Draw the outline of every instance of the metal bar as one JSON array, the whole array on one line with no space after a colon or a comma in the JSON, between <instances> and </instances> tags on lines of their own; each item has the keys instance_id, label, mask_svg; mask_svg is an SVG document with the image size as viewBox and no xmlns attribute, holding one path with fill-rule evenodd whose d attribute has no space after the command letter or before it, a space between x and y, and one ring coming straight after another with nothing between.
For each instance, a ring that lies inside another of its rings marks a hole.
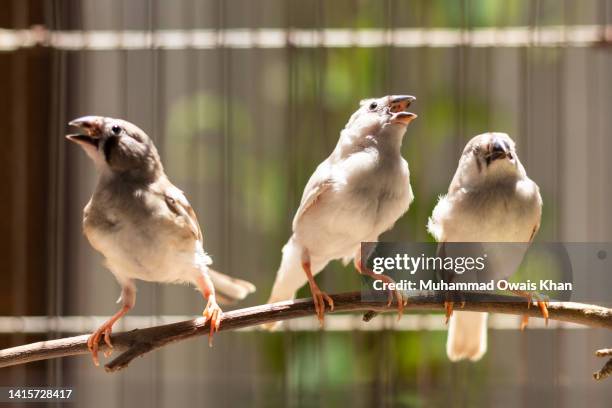
<instances>
[{"instance_id":1,"label":"metal bar","mask_svg":"<svg viewBox=\"0 0 612 408\"><path fill-rule=\"evenodd\" d=\"M422 29L417 28L373 29L315 29L311 30L297 29L210 29L141 31L135 30L99 30L79 31L51 30L38 26L23 30L0 29L0 51L11 51L21 48L41 46L67 50L131 50L158 48L163 49L183 49L187 48L202 49L228 48L247 49L255 47L262 48L285 48L288 42L296 48L312 48L316 47L337 48L362 47L366 48L389 47L407 48L468 46L473 47L521 47L525 46L546 47L556 47L561 45L577 47L587 47L597 45L609 45L612 41L612 25L578 25L568 26L557 25L539 27L535 37L532 28L525 26L498 28L474 28L467 31L459 29L445 28Z\"/></svg>"},{"instance_id":2,"label":"metal bar","mask_svg":"<svg viewBox=\"0 0 612 408\"><path fill-rule=\"evenodd\" d=\"M405 315L399 322L395 314L381 315L367 323L362 321L362 316L357 314L348 314L344 315L325 315L325 331L341 332L346 331L377 331L384 330L407 331L444 331L448 329L441 314L432 314ZM20 333L27 334L46 334L50 332L63 333L88 333L97 329L109 316L66 316L58 317L36 316L0 316L0 335ZM496 330L518 330L522 316L494 315L489 318L489 328ZM318 321L313 317L305 317L283 322L286 331L321 331ZM126 316L117 323L116 331L127 331L139 328L145 328L151 326L151 316ZM555 330L559 328L582 330L588 330L587 326L550 320L547 327L542 319L531 319L529 323L529 329L546 329ZM168 324L186 320L193 319L194 315L161 315L156 317L156 325ZM260 331L259 327L249 327L239 331Z\"/></svg>"}]
</instances>

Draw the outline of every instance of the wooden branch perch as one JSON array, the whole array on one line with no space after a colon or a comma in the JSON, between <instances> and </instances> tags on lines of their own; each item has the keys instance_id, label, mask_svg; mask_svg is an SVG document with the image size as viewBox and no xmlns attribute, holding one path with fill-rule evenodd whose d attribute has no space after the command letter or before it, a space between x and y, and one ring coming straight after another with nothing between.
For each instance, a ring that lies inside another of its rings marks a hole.
<instances>
[{"instance_id":1,"label":"wooden branch perch","mask_svg":"<svg viewBox=\"0 0 612 408\"><path fill-rule=\"evenodd\" d=\"M115 372L127 366L133 359L168 344L208 333L209 324L202 318L113 334L111 338L114 346L113 351L122 352L105 366L107 372ZM314 315L314 306L311 298L258 306L226 312L223 316L220 331L233 330L283 320ZM86 343L89 335L81 335L73 337L41 342L0 350L0 368L36 361L89 353ZM592 327L612 329L612 309L598 306L567 302L559 302L549 304L549 319L586 325ZM464 293L465 304L461 310L487 312L541 317L539 309L535 307L527 308L526 301L521 297L476 293ZM359 292L332 295L335 306L334 312L392 312L396 310L396 305L387 306L385 294L379 293L366 296ZM433 294L408 296L408 303L404 310L443 310L444 294ZM604 378L612 373L612 362L608 362L596 378ZM110 351L102 340L99 347L101 352ZM610 350L600 350L601 355L609 355Z\"/></svg>"}]
</instances>

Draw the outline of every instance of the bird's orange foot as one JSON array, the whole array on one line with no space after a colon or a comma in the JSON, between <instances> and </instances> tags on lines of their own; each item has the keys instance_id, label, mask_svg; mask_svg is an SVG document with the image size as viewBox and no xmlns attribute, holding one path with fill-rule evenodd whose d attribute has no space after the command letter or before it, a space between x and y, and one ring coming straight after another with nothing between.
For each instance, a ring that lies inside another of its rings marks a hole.
<instances>
[{"instance_id":1,"label":"bird's orange foot","mask_svg":"<svg viewBox=\"0 0 612 408\"><path fill-rule=\"evenodd\" d=\"M534 293L528 293L523 295L527 298L528 308L530 308L535 298L535 302L539 308L543 318L545 319L545 324L548 325L549 318L549 314L548 310L549 300L547 296L542 294ZM527 327L529 320L529 315L523 315L521 323L520 329L523 330Z\"/></svg>"},{"instance_id":2,"label":"bird's orange foot","mask_svg":"<svg viewBox=\"0 0 612 408\"><path fill-rule=\"evenodd\" d=\"M315 312L322 328L323 327L324 321L325 306L325 302L327 302L330 308L330 312L334 310L334 303L332 298L324 292L319 289L317 285L312 285L311 288L312 295L315 308Z\"/></svg>"},{"instance_id":3,"label":"bird's orange foot","mask_svg":"<svg viewBox=\"0 0 612 408\"><path fill-rule=\"evenodd\" d=\"M445 314L445 323L448 324L449 320L453 313L454 306L454 302L452 301L446 301L444 302Z\"/></svg>"},{"instance_id":4,"label":"bird's orange foot","mask_svg":"<svg viewBox=\"0 0 612 408\"><path fill-rule=\"evenodd\" d=\"M87 344L88 348L91 352L93 361L96 366L99 366L98 354L100 337L104 334L104 341L109 348L109 350L104 353L106 357L110 356L113 346L111 342L110 337L112 330L113 323L109 322L106 322L96 330L88 339Z\"/></svg>"},{"instance_id":5,"label":"bird's orange foot","mask_svg":"<svg viewBox=\"0 0 612 408\"><path fill-rule=\"evenodd\" d=\"M388 297L388 301L387 306L390 307L393 302L394 296L397 303L398 315L398 321L400 320L403 314L404 307L407 302L403 298L401 291L394 289L387 289ZM377 275L375 278L382 281L386 283L388 288L388 284L395 284L395 281L391 277L383 275Z\"/></svg>"},{"instance_id":6,"label":"bird's orange foot","mask_svg":"<svg viewBox=\"0 0 612 408\"><path fill-rule=\"evenodd\" d=\"M222 313L223 313L221 309L214 298L209 297L208 302L205 308L202 313L205 319L205 321L209 321L210 330L209 333L209 346L212 347L213 343L213 337L214 333L218 331L221 323Z\"/></svg>"}]
</instances>

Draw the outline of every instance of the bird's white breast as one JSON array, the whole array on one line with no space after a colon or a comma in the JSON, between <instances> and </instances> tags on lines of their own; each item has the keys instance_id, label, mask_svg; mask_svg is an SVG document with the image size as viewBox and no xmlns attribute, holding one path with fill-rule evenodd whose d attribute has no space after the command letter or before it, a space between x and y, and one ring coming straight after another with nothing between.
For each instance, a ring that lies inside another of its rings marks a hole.
<instances>
[{"instance_id":1,"label":"bird's white breast","mask_svg":"<svg viewBox=\"0 0 612 408\"><path fill-rule=\"evenodd\" d=\"M479 248L487 257L487 265L486 276L497 279L510 277L520 264L535 230L540 223L541 203L537 188L532 181L522 181L507 189L497 189L480 193L461 190L441 198L431 217L428 228L437 240L443 242L468 242L485 243ZM460 246L446 249L446 251L463 251L467 249ZM502 243L525 243L520 245L514 244L508 245Z\"/></svg>"},{"instance_id":2,"label":"bird's white breast","mask_svg":"<svg viewBox=\"0 0 612 408\"><path fill-rule=\"evenodd\" d=\"M88 225L87 219L83 220L85 233L92 246L105 256L108 267L118 279L135 279L158 282L193 282L199 271L211 263L210 258L205 254L199 241L193 239L187 240L163 228L158 224L155 228L142 222L135 224L128 220L114 216L115 226L109 229Z\"/></svg>"},{"instance_id":3,"label":"bird's white breast","mask_svg":"<svg viewBox=\"0 0 612 408\"><path fill-rule=\"evenodd\" d=\"M541 213L541 201L537 187L531 180L527 179L505 187L496 187L495 189L479 191L460 190L441 198L434 210L428 226L429 230L438 241L453 242L528 242L531 238L535 228L539 225Z\"/></svg>"},{"instance_id":4,"label":"bird's white breast","mask_svg":"<svg viewBox=\"0 0 612 408\"><path fill-rule=\"evenodd\" d=\"M375 152L359 152L334 167L332 174L333 180L332 191L324 196L306 213L294 232L297 238L312 254L322 258L334 259L352 256L361 242L377 240L379 235L392 227L396 220L407 211L413 197L409 179L409 172L407 164L400 156L395 163L386 163L382 167Z\"/></svg>"}]
</instances>

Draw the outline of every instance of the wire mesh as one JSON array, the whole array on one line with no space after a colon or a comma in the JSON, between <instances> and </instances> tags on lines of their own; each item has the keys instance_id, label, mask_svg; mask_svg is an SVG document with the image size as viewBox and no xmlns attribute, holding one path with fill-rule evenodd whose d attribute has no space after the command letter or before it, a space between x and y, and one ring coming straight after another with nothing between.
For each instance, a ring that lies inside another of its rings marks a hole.
<instances>
[{"instance_id":1,"label":"wire mesh","mask_svg":"<svg viewBox=\"0 0 612 408\"><path fill-rule=\"evenodd\" d=\"M11 157L5 166L11 176L6 265L10 283L0 316L48 316L47 324L69 316L112 314L118 287L81 234L80 215L95 183L94 169L83 155L67 147L62 139L68 120L89 113L126 118L140 125L155 140L170 178L187 193L205 231L205 244L219 268L255 282L259 291L240 306L265 303L304 185L317 164L334 148L339 131L361 98L394 93L415 93L419 118L409 130L402 151L410 163L416 202L384 240L430 240L424 226L438 195L446 190L464 143L475 134L492 130L506 131L516 139L523 162L544 193L545 213L538 240L609 241L612 221L607 209L612 190L608 182L611 121L610 1L362 1L258 1L55 0L41 3L11 1L11 23L0 31L0 49L10 65L12 109L6 111ZM444 357L444 332L426 320L437 316L405 316L403 326L382 318L375 331L358 330L355 321L342 317L325 333L306 325L273 335L256 332L223 333L210 351L197 341L174 346L135 363L125 374L112 377L93 370L86 359L61 360L2 370L2 382L77 385L81 404L89 406L146 404L153 406L194 403L305 406L317 405L392 406L403 404L486 406L496 403L573 405L588 393L594 404L609 401L611 391L580 382L592 349L611 338L607 332L571 330L563 326L521 334L495 326L487 359L478 365L451 365ZM197 315L203 305L198 293L187 287L140 284L134 323L122 325L153 325L171 316ZM330 292L356 288L360 280L352 270L333 263L319 277ZM16 331L0 336L4 345L57 337L70 331L67 326L48 325L41 331ZM35 75L43 77L49 93L29 90ZM45 227L25 227L32 212ZM31 201L42 183L44 200L36 206ZM44 160L35 166L37 146L44 146ZM38 13L46 17L32 26L29 16ZM44 131L21 124L39 120ZM44 110L30 101L36 97L48 105ZM82 331L82 319L71 322Z\"/></svg>"}]
</instances>

